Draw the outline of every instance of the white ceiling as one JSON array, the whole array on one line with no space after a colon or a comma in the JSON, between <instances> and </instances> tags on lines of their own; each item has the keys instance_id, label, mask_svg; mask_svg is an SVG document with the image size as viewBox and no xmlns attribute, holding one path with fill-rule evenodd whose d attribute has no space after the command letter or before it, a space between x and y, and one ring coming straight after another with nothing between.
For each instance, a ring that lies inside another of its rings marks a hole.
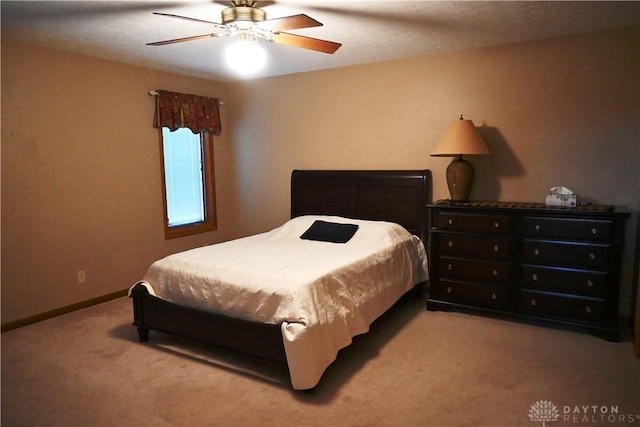
<instances>
[{"instance_id":1,"label":"white ceiling","mask_svg":"<svg viewBox=\"0 0 640 427\"><path fill-rule=\"evenodd\" d=\"M265 70L251 78L280 75L424 55L433 52L456 50L640 25L640 1L587 1L581 2L547 1L420 1L280 0L259 2L268 19L304 13L322 22L325 26L288 32L342 43L342 47L333 55L265 42L269 59ZM225 82L245 78L228 69L221 55L230 38L212 38L163 46L147 46L146 43L214 32L207 24L155 15L151 12L171 13L221 23L221 10L228 6L228 2L206 0L192 1L81 1L68 1L1 1L2 37L63 50L196 77Z\"/></svg>"}]
</instances>

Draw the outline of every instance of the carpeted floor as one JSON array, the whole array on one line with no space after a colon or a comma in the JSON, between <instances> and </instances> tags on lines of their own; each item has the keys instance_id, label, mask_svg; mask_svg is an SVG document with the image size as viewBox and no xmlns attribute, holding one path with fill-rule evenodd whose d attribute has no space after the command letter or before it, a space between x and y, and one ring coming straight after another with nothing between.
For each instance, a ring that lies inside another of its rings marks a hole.
<instances>
[{"instance_id":1,"label":"carpeted floor","mask_svg":"<svg viewBox=\"0 0 640 427\"><path fill-rule=\"evenodd\" d=\"M632 342L624 335L620 343L611 343L582 331L564 330L454 312L426 312L423 299L403 301L341 353L312 395L291 391L285 370L242 359L190 342L152 332L148 343L138 343L129 299L123 298L2 334L2 426L450 426L586 426L640 425L640 359L634 358ZM545 402L553 411L542 413Z\"/></svg>"}]
</instances>

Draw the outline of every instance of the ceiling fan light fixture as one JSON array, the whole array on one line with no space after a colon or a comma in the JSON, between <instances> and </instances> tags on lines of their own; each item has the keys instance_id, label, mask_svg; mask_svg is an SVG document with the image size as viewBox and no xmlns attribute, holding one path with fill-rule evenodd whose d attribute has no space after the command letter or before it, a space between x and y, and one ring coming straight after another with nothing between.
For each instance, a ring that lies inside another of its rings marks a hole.
<instances>
[{"instance_id":1,"label":"ceiling fan light fixture","mask_svg":"<svg viewBox=\"0 0 640 427\"><path fill-rule=\"evenodd\" d=\"M264 49L259 44L256 38L246 31L241 31L238 39L225 49L225 58L227 63L231 68L244 75L250 75L262 69L266 63L267 58Z\"/></svg>"}]
</instances>

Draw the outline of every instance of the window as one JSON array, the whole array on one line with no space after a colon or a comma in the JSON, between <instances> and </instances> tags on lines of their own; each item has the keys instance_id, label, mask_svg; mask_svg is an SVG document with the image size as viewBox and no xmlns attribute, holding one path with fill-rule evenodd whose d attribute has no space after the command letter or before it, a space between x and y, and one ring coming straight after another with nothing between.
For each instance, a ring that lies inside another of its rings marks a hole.
<instances>
[{"instance_id":1,"label":"window","mask_svg":"<svg viewBox=\"0 0 640 427\"><path fill-rule=\"evenodd\" d=\"M221 129L219 99L162 90L155 91L156 103L154 118L154 125L159 131L163 198L165 239L200 233L216 229L216 215L213 160L213 135L220 135Z\"/></svg>"},{"instance_id":2,"label":"window","mask_svg":"<svg viewBox=\"0 0 640 427\"><path fill-rule=\"evenodd\" d=\"M210 133L205 131L195 135L189 128L179 128L172 132L167 127L163 127L159 129L162 172L165 235L166 239L184 236L209 231L216 229L216 219L215 200L212 137Z\"/></svg>"}]
</instances>

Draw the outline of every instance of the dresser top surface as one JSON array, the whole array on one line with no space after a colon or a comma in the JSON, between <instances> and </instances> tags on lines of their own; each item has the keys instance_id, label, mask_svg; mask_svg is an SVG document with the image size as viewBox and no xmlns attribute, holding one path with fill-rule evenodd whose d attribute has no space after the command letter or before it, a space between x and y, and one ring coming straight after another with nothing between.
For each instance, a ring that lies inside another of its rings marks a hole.
<instances>
[{"instance_id":1,"label":"dresser top surface","mask_svg":"<svg viewBox=\"0 0 640 427\"><path fill-rule=\"evenodd\" d=\"M565 206L553 206L535 202L519 202L497 201L475 201L459 202L446 199L447 200L439 200L432 204L427 205L431 208L473 209L480 210L502 210L543 213L564 214L592 215L621 216L625 217L631 214L625 209L609 205L597 205L589 204L579 205L575 207Z\"/></svg>"}]
</instances>

